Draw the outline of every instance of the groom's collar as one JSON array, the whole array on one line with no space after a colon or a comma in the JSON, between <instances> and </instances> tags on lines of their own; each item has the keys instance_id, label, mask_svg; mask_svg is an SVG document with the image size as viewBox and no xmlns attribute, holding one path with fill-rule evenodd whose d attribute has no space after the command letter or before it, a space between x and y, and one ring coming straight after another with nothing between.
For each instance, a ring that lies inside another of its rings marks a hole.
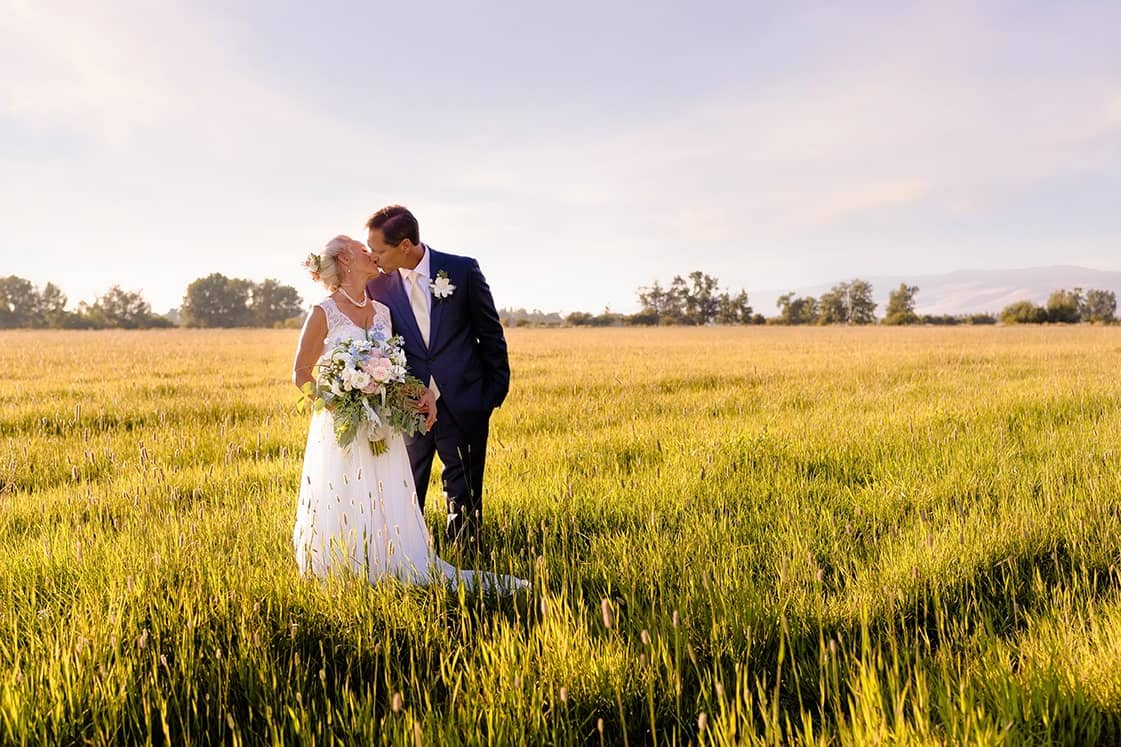
<instances>
[{"instance_id":1,"label":"groom's collar","mask_svg":"<svg viewBox=\"0 0 1121 747\"><path fill-rule=\"evenodd\" d=\"M422 257L415 268L410 269L402 267L398 270L403 280L408 278L410 273L414 272L419 274L430 280L431 276L430 268L431 264L430 257L431 251L425 244L421 243L420 246L423 251Z\"/></svg>"}]
</instances>

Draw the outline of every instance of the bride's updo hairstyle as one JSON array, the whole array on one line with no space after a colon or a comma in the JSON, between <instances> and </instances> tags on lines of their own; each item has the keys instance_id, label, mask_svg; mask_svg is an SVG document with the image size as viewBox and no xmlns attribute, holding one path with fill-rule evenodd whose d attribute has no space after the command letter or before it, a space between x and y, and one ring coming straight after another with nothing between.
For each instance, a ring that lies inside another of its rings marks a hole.
<instances>
[{"instance_id":1,"label":"bride's updo hairstyle","mask_svg":"<svg viewBox=\"0 0 1121 747\"><path fill-rule=\"evenodd\" d=\"M346 236L340 235L327 242L319 254L311 253L303 264L313 279L325 286L329 291L333 292L338 289L341 283L339 264L337 258L353 240Z\"/></svg>"}]
</instances>

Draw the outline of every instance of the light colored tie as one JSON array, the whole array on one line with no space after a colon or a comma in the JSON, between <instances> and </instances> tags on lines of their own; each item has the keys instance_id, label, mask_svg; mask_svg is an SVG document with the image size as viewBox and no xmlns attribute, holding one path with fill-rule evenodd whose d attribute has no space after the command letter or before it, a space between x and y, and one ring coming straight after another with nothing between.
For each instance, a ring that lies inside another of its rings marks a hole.
<instances>
[{"instance_id":1,"label":"light colored tie","mask_svg":"<svg viewBox=\"0 0 1121 747\"><path fill-rule=\"evenodd\" d=\"M429 344L431 323L429 310L430 296L429 291L423 277L420 273L414 271L409 273L410 287L409 295L412 309L425 346ZM438 388L431 375L428 385L438 400L440 394Z\"/></svg>"},{"instance_id":2,"label":"light colored tie","mask_svg":"<svg viewBox=\"0 0 1121 747\"><path fill-rule=\"evenodd\" d=\"M422 276L413 270L410 274L411 287L410 292L410 300L412 309L423 340L427 347L430 336L430 314L428 306L428 289L422 286Z\"/></svg>"}]
</instances>

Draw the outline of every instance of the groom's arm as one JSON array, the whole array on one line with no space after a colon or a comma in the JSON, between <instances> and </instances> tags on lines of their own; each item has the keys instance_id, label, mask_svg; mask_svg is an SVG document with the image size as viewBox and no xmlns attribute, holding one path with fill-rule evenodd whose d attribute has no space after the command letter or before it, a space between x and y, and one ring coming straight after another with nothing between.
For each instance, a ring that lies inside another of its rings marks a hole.
<instances>
[{"instance_id":1,"label":"groom's arm","mask_svg":"<svg viewBox=\"0 0 1121 747\"><path fill-rule=\"evenodd\" d=\"M499 407L509 391L510 372L507 346L502 325L489 287L476 261L470 258L468 272L468 306L471 317L471 327L478 342L478 351L485 370L486 393L490 407Z\"/></svg>"}]
</instances>

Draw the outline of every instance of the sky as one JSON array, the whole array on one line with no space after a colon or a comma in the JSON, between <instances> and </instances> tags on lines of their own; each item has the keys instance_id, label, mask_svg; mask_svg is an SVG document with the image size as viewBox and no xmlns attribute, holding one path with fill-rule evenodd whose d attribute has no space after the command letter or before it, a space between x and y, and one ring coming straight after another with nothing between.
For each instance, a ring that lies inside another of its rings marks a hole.
<instances>
[{"instance_id":1,"label":"sky","mask_svg":"<svg viewBox=\"0 0 1121 747\"><path fill-rule=\"evenodd\" d=\"M301 270L302 259L338 233L364 238L364 220L379 206L404 203L419 217L422 240L440 250L477 257L500 307L565 311L634 310L636 288L702 269L731 289L783 289L862 276L1067 264L1121 271L1121 4L1114 1L712 2L618 1L293 2L288 0L122 0L117 2L0 0L0 273L59 285L76 305L116 285L142 292L158 313L178 305L189 281L209 273L294 284L309 304L325 295Z\"/></svg>"}]
</instances>

